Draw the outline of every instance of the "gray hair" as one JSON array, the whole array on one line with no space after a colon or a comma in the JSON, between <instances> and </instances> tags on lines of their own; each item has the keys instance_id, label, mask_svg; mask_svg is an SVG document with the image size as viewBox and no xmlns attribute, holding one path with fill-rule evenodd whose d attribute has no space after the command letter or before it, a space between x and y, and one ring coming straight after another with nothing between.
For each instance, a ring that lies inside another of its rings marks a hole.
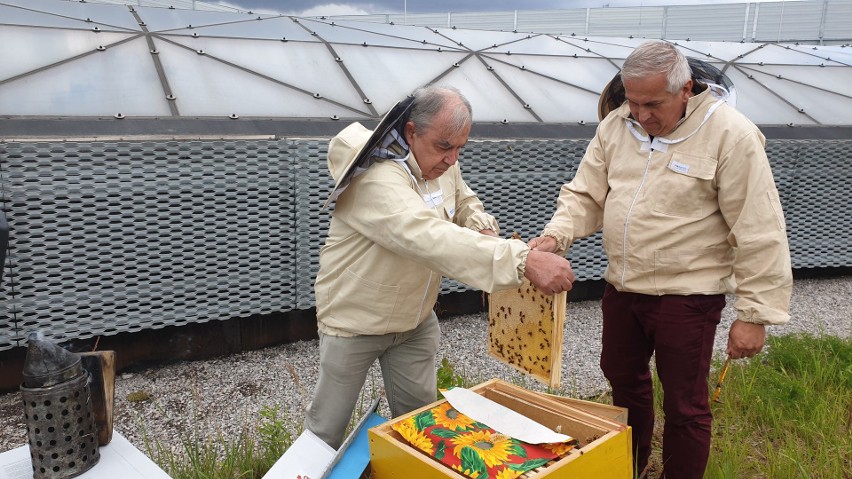
<instances>
[{"instance_id":1,"label":"gray hair","mask_svg":"<svg viewBox=\"0 0 852 479\"><path fill-rule=\"evenodd\" d=\"M622 80L631 80L644 78L662 73L667 75L667 92L675 95L691 78L691 70L686 57L672 44L662 41L650 41L641 44L628 56L623 65L621 72Z\"/></svg>"},{"instance_id":2,"label":"gray hair","mask_svg":"<svg viewBox=\"0 0 852 479\"><path fill-rule=\"evenodd\" d=\"M448 131L460 131L471 122L472 114L472 108L469 102L459 90L453 87L429 85L429 86L419 88L413 93L414 101L409 120L419 129L426 130L430 128L435 117L449 103L453 103L450 120L446 127Z\"/></svg>"}]
</instances>

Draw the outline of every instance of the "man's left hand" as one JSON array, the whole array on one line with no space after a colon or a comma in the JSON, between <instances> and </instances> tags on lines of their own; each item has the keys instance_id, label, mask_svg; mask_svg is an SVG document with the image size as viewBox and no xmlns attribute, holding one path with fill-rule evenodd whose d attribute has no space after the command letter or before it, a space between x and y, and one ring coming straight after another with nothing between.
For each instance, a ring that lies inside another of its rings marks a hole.
<instances>
[{"instance_id":1,"label":"man's left hand","mask_svg":"<svg viewBox=\"0 0 852 479\"><path fill-rule=\"evenodd\" d=\"M736 319L731 326L729 333L727 352L733 359L748 358L752 357L761 351L765 341L765 325L750 323Z\"/></svg>"}]
</instances>

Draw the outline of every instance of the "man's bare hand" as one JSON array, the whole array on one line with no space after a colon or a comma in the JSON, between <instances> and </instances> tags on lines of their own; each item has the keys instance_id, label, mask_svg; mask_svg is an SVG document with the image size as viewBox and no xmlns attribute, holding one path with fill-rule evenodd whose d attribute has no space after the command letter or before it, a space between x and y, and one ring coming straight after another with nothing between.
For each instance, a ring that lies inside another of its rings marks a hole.
<instances>
[{"instance_id":1,"label":"man's bare hand","mask_svg":"<svg viewBox=\"0 0 852 479\"><path fill-rule=\"evenodd\" d=\"M543 251L553 253L555 253L557 248L557 243L555 238L550 236L544 236L538 237L532 239L528 242L528 246L533 250L538 251Z\"/></svg>"},{"instance_id":2,"label":"man's bare hand","mask_svg":"<svg viewBox=\"0 0 852 479\"><path fill-rule=\"evenodd\" d=\"M524 273L525 277L542 292L549 295L571 290L575 277L569 262L565 258L555 254L547 252L535 250L531 250L527 256L525 272Z\"/></svg>"},{"instance_id":3,"label":"man's bare hand","mask_svg":"<svg viewBox=\"0 0 852 479\"><path fill-rule=\"evenodd\" d=\"M752 357L761 351L765 341L765 326L761 324L756 324L738 320L735 320L730 328L727 348L727 352L733 359L748 358Z\"/></svg>"}]
</instances>

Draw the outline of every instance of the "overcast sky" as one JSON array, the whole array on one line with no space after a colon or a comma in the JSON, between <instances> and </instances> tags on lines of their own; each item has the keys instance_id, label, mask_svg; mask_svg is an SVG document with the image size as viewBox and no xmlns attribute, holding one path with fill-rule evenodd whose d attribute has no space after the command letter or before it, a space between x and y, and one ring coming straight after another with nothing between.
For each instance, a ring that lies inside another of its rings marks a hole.
<instances>
[{"instance_id":1,"label":"overcast sky","mask_svg":"<svg viewBox=\"0 0 852 479\"><path fill-rule=\"evenodd\" d=\"M351 14L416 13L496 11L531 10L542 10L612 6L634 6L647 5L708 3L708 0L527 0L376 0L206 0L210 3L219 3L258 13L276 13L300 16L340 15ZM713 1L713 3L722 3L730 0Z\"/></svg>"}]
</instances>

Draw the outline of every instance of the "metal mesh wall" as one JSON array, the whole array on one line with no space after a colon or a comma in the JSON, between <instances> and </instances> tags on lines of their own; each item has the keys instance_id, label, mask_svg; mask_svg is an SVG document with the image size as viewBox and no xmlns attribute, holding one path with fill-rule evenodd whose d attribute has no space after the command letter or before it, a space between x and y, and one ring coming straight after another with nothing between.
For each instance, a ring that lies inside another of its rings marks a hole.
<instances>
[{"instance_id":1,"label":"metal mesh wall","mask_svg":"<svg viewBox=\"0 0 852 479\"><path fill-rule=\"evenodd\" d=\"M11 227L11 246L0 291L0 350L23 344L25 333L38 328L55 340L64 340L313 307L313 284L330 216L319 208L332 184L325 165L327 139L285 139L281 140L160 141L0 143L0 205L6 213ZM786 215L794 268L852 266L851 224L852 203L846 187L852 180L852 141L770 140L766 146ZM588 140L470 140L461 164L466 180L500 222L504 236L516 230L525 240L537 234L552 214L560 186L574 175ZM600 279L606 265L599 234L576 243L569 255L579 280ZM467 291L466 285L445 279L442 292Z\"/></svg>"},{"instance_id":2,"label":"metal mesh wall","mask_svg":"<svg viewBox=\"0 0 852 479\"><path fill-rule=\"evenodd\" d=\"M791 193L796 177L796 169L798 165L799 154L802 147L802 142L793 140L777 140L767 142L765 149L771 163L774 178L779 195L781 200L785 215L789 217L788 205L791 197Z\"/></svg>"},{"instance_id":3,"label":"metal mesh wall","mask_svg":"<svg viewBox=\"0 0 852 479\"><path fill-rule=\"evenodd\" d=\"M852 182L852 141L815 141L802 144L797 157L797 164L790 182L785 213L792 260L794 268L847 267L852 265L852 220L852 196L849 192L849 186Z\"/></svg>"},{"instance_id":4,"label":"metal mesh wall","mask_svg":"<svg viewBox=\"0 0 852 479\"><path fill-rule=\"evenodd\" d=\"M11 268L4 284L4 325L13 324L12 341L21 341L27 332L38 329L55 340L141 330L292 309L294 305L292 277L294 272L291 175L287 152L278 142L259 141L181 142L45 143L2 145L3 187L11 229Z\"/></svg>"},{"instance_id":5,"label":"metal mesh wall","mask_svg":"<svg viewBox=\"0 0 852 479\"><path fill-rule=\"evenodd\" d=\"M296 309L309 309L315 305L313 287L319 265L319 252L326 239L328 227L331 219L330 212L334 205L325 210L320 209L334 184L326 164L328 140L325 140L301 140L294 142L293 147L296 158L295 181L295 230L298 238L297 247L296 305Z\"/></svg>"},{"instance_id":6,"label":"metal mesh wall","mask_svg":"<svg viewBox=\"0 0 852 479\"><path fill-rule=\"evenodd\" d=\"M554 211L561 186L573 177L585 151L588 140L508 140L504 141L469 141L465 147L462 164L464 177L471 188L480 196L488 211L498 219L503 237L517 231L524 240L537 236ZM607 263L602 250L600 234L574 243L568 256L579 280L600 279ZM451 290L459 291L468 289L467 285L447 280L444 285L452 285Z\"/></svg>"},{"instance_id":7,"label":"metal mesh wall","mask_svg":"<svg viewBox=\"0 0 852 479\"><path fill-rule=\"evenodd\" d=\"M10 258L4 258L4 265L2 275L0 278L0 350L8 349L16 345L15 339L16 331L16 326L13 320L14 316L14 307L11 297L12 289L10 281L11 274L10 263ZM6 192L7 188L3 181L2 157L0 157L0 209L5 215L8 210L8 197Z\"/></svg>"}]
</instances>

